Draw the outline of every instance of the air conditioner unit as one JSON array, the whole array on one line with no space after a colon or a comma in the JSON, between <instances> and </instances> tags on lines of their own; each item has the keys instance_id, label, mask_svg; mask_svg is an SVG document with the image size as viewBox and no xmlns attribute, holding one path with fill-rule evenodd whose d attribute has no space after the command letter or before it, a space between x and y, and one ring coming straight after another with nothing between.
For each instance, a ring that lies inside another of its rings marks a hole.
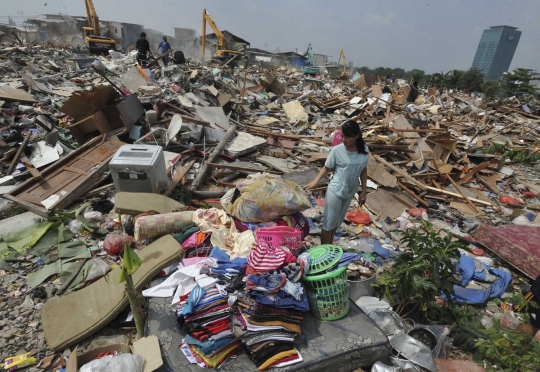
<instances>
[{"instance_id":1,"label":"air conditioner unit","mask_svg":"<svg viewBox=\"0 0 540 372\"><path fill-rule=\"evenodd\" d=\"M115 187L117 192L159 193L170 184L166 172L166 164L163 150L161 146L141 145L124 145L119 149L110 162L109 166Z\"/></svg>"}]
</instances>

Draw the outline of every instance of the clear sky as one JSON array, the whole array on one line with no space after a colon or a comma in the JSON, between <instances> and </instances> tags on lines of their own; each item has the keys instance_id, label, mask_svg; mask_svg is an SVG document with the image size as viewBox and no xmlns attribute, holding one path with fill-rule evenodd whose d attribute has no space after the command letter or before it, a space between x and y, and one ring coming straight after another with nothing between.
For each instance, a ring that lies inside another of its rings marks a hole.
<instances>
[{"instance_id":1,"label":"clear sky","mask_svg":"<svg viewBox=\"0 0 540 372\"><path fill-rule=\"evenodd\" d=\"M315 52L332 56L334 60L338 60L340 49L344 48L348 60L353 61L355 66L417 68L424 69L427 73L470 68L482 31L490 26L506 24L521 29L522 35L510 69L521 67L540 70L540 0L333 0L93 0L100 19L142 24L147 28L155 29L169 35L174 35L173 27L194 28L200 35L202 10L206 8L220 29L229 31L251 42L251 46L263 49L287 51L296 49L303 54L311 41ZM85 16L84 0L0 0L0 22L7 23L6 16L33 16L46 13L60 13Z\"/></svg>"}]
</instances>

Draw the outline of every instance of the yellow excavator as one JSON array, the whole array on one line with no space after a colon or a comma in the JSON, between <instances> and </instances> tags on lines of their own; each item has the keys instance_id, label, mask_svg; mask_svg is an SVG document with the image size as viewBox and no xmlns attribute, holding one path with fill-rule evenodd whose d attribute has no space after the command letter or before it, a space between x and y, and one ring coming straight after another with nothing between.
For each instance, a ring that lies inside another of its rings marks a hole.
<instances>
[{"instance_id":1,"label":"yellow excavator","mask_svg":"<svg viewBox=\"0 0 540 372\"><path fill-rule=\"evenodd\" d=\"M85 0L86 9L87 11L88 27L83 27L83 36L84 42L88 47L91 54L108 54L109 49L116 50L116 44L113 39L101 36L100 33L99 20L95 9L92 0Z\"/></svg>"},{"instance_id":2,"label":"yellow excavator","mask_svg":"<svg viewBox=\"0 0 540 372\"><path fill-rule=\"evenodd\" d=\"M202 25L202 59L204 62L206 39L206 24L208 23L214 32L218 39L217 50L213 57L221 57L225 54L243 55L243 51L231 50L226 49L226 45L225 38L223 34L217 27L213 20L208 13L206 9L203 10Z\"/></svg>"},{"instance_id":3,"label":"yellow excavator","mask_svg":"<svg viewBox=\"0 0 540 372\"><path fill-rule=\"evenodd\" d=\"M342 58L343 58L343 70L342 74L346 74L347 72L347 61L345 55L344 50L342 47L340 54L337 65L339 66L340 63Z\"/></svg>"}]
</instances>

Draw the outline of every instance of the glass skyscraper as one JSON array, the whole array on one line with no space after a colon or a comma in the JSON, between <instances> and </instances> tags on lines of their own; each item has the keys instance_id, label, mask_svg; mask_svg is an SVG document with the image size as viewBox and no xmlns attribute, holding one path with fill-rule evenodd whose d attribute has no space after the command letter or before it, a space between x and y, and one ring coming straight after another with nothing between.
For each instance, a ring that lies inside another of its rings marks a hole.
<instances>
[{"instance_id":1,"label":"glass skyscraper","mask_svg":"<svg viewBox=\"0 0 540 372\"><path fill-rule=\"evenodd\" d=\"M504 25L500 26L494 26L484 30L477 49L472 66L482 71L486 79L491 80L497 80L501 78L504 72L508 71L522 32L515 27Z\"/></svg>"}]
</instances>

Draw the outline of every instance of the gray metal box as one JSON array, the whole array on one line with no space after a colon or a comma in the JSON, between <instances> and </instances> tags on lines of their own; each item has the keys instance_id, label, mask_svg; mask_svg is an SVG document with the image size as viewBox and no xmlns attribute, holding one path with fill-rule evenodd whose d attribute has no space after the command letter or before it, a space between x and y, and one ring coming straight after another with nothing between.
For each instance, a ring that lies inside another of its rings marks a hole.
<instances>
[{"instance_id":1,"label":"gray metal box","mask_svg":"<svg viewBox=\"0 0 540 372\"><path fill-rule=\"evenodd\" d=\"M161 146L141 145L123 145L116 153L111 160L109 165L114 184L117 192L142 192L159 193L170 184L166 172L166 164L163 150Z\"/></svg>"}]
</instances>

